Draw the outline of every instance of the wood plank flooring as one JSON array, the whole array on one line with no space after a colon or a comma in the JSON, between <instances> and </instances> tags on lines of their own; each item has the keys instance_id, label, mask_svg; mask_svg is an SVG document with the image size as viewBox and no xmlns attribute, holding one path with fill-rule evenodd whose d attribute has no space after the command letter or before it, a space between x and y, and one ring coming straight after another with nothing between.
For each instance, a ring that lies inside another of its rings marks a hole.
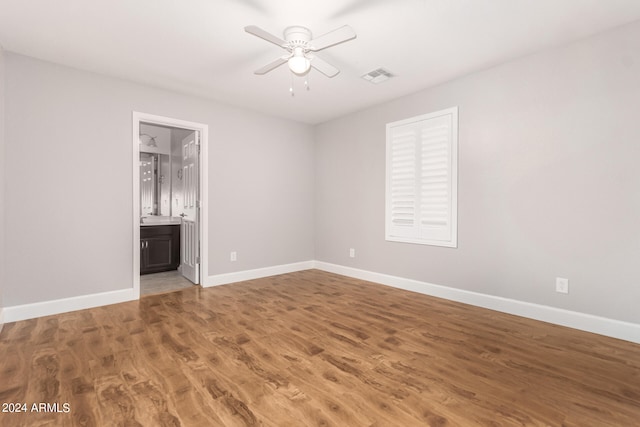
<instances>
[{"instance_id":1,"label":"wood plank flooring","mask_svg":"<svg viewBox=\"0 0 640 427\"><path fill-rule=\"evenodd\" d=\"M6 324L0 336L0 403L28 403L27 413L0 413L0 426L383 426L635 426L640 424L640 345L464 305L315 270L307 271L206 289L194 288L167 294L147 296L138 301ZM59 403L59 412L30 412L33 403Z\"/></svg>"}]
</instances>

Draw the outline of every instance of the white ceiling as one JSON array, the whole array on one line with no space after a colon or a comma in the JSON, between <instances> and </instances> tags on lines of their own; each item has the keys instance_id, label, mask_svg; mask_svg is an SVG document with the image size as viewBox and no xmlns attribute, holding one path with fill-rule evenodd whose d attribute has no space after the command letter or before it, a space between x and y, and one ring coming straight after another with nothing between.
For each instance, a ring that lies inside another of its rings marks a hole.
<instances>
[{"instance_id":1,"label":"white ceiling","mask_svg":"<svg viewBox=\"0 0 640 427\"><path fill-rule=\"evenodd\" d=\"M298 121L315 124L546 48L562 44L640 19L640 0L209 0L0 0L0 43L6 50L81 69L114 76L212 99ZM304 91L302 78L294 78L295 96L290 97L291 74L285 65L264 76L253 75L253 71L284 53L282 49L243 31L246 25L256 25L279 36L286 26L303 25L320 35L346 24L352 26L358 35L356 39L319 52L319 56L341 69L341 74L330 80L313 69L310 75L310 91ZM378 67L384 67L398 76L376 86L359 77Z\"/></svg>"}]
</instances>

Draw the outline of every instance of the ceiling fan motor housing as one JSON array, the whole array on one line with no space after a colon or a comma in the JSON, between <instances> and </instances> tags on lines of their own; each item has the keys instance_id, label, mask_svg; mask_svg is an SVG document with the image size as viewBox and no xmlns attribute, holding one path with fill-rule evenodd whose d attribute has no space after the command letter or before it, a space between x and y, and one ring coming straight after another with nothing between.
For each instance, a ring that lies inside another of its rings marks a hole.
<instances>
[{"instance_id":1,"label":"ceiling fan motor housing","mask_svg":"<svg viewBox=\"0 0 640 427\"><path fill-rule=\"evenodd\" d=\"M307 48L311 39L312 34L310 30L305 27L299 26L289 26L284 31L284 39L287 41L290 48L293 49L297 47Z\"/></svg>"}]
</instances>

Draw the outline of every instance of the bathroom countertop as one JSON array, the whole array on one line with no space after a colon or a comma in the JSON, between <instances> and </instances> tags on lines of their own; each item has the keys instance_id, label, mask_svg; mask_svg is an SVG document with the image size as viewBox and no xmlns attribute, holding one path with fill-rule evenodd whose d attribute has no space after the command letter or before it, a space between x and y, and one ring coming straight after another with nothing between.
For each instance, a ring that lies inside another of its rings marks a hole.
<instances>
[{"instance_id":1,"label":"bathroom countertop","mask_svg":"<svg viewBox=\"0 0 640 427\"><path fill-rule=\"evenodd\" d=\"M177 217L142 217L141 220L140 226L144 227L145 226L173 225L177 225L181 224L181 218Z\"/></svg>"}]
</instances>

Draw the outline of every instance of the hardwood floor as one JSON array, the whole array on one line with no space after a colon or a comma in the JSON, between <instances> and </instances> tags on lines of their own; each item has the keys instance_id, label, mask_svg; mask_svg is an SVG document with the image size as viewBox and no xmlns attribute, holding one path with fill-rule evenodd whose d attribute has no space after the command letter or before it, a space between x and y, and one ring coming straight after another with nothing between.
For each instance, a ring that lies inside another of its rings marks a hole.
<instances>
[{"instance_id":1,"label":"hardwood floor","mask_svg":"<svg viewBox=\"0 0 640 427\"><path fill-rule=\"evenodd\" d=\"M27 403L27 413L0 413L1 426L115 426L476 426L635 426L640 421L640 345L460 304L314 270L205 289L195 287L172 293L148 296L137 301L7 324L0 335L0 403ZM58 403L61 413L30 412L33 402Z\"/></svg>"}]
</instances>

